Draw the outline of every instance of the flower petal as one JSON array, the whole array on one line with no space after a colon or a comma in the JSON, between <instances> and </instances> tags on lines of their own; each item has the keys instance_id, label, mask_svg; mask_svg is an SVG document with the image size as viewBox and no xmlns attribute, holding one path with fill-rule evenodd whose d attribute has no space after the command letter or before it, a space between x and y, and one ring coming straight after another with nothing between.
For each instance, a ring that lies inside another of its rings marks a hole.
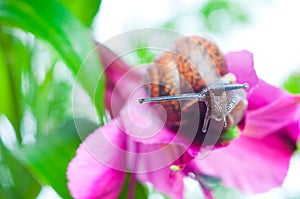
<instances>
[{"instance_id":1,"label":"flower petal","mask_svg":"<svg viewBox=\"0 0 300 199\"><path fill-rule=\"evenodd\" d=\"M260 108L269 104L281 97L283 95L288 95L286 94L288 93L283 90L269 84L262 80L259 80L257 87L254 89L252 91L248 96L249 105L248 106L248 110L251 110Z\"/></svg>"},{"instance_id":2,"label":"flower petal","mask_svg":"<svg viewBox=\"0 0 300 199\"><path fill-rule=\"evenodd\" d=\"M105 91L106 105L107 108L110 112L112 117L116 117L118 114L121 108L125 103L127 99L135 88L141 85L141 79L145 70L137 70L132 68L123 61L120 56L119 56L113 52L108 48L101 44L97 44L97 48L102 60L104 70L106 77L106 93Z\"/></svg>"},{"instance_id":3,"label":"flower petal","mask_svg":"<svg viewBox=\"0 0 300 199\"><path fill-rule=\"evenodd\" d=\"M300 141L300 120L296 121L296 122L291 124L284 128L288 131L287 132L288 136L294 141L296 142L296 143Z\"/></svg>"},{"instance_id":4,"label":"flower petal","mask_svg":"<svg viewBox=\"0 0 300 199\"><path fill-rule=\"evenodd\" d=\"M233 73L236 75L238 84L239 83L248 83L250 88L250 89L255 87L258 81L258 78L254 69L253 58L253 54L248 51L244 50L243 51L235 52L230 52L225 55L225 58L227 62L227 65L229 72Z\"/></svg>"},{"instance_id":5,"label":"flower petal","mask_svg":"<svg viewBox=\"0 0 300 199\"><path fill-rule=\"evenodd\" d=\"M122 187L125 177L125 173L113 167L110 167L111 165L124 164L124 157L121 157L117 152L117 147L124 147L124 136L120 130L116 127L113 121L98 129L87 137L77 150L76 157L71 162L68 167L67 175L68 181L68 186L72 196L75 198L85 199L102 198L109 199L117 197Z\"/></svg>"},{"instance_id":6,"label":"flower petal","mask_svg":"<svg viewBox=\"0 0 300 199\"><path fill-rule=\"evenodd\" d=\"M182 172L178 171L173 171L169 168L171 167L166 167L159 170L151 172L140 174L137 175L138 179L145 183L149 182L154 185L154 189L165 194L171 198L178 199L183 199L184 191L184 185L183 180L184 176Z\"/></svg>"},{"instance_id":7,"label":"flower petal","mask_svg":"<svg viewBox=\"0 0 300 199\"><path fill-rule=\"evenodd\" d=\"M271 133L277 132L284 127L292 123L299 122L300 120L300 96L293 95L287 94L289 93L284 93L284 94L273 99L270 103L265 106L255 110L251 110L247 112L246 119L246 123L245 130L242 135L246 135L250 137L263 137ZM251 100L249 104L251 104Z\"/></svg>"},{"instance_id":8,"label":"flower petal","mask_svg":"<svg viewBox=\"0 0 300 199\"><path fill-rule=\"evenodd\" d=\"M126 104L120 113L121 123L119 126L121 126L125 129L122 130L128 134L131 140L141 145L140 151L148 154L144 157L146 162L149 161L147 171L152 171L171 165L182 156L182 164L186 163L198 154L200 146L193 143L193 139L186 138L183 136L184 132L174 132L164 127L165 123L162 118L164 118L164 109L159 105L139 104L137 100L145 96L143 87L135 91Z\"/></svg>"},{"instance_id":9,"label":"flower petal","mask_svg":"<svg viewBox=\"0 0 300 199\"><path fill-rule=\"evenodd\" d=\"M195 159L193 163L194 163L199 171L203 172L206 174L220 177L225 185L241 189L243 191L250 193L258 193L267 191L270 189L281 185L286 176L292 154L295 149L295 143L285 136L287 130L283 129L281 133L271 134L261 139L250 138L243 136L234 141L227 147L221 148L212 152L208 156L201 160Z\"/></svg>"},{"instance_id":10,"label":"flower petal","mask_svg":"<svg viewBox=\"0 0 300 199\"><path fill-rule=\"evenodd\" d=\"M124 62L118 55L113 52L107 47L101 44L98 44L97 47L103 66L104 69L106 74L113 83L116 84L121 77L131 69L131 67Z\"/></svg>"},{"instance_id":11,"label":"flower petal","mask_svg":"<svg viewBox=\"0 0 300 199\"><path fill-rule=\"evenodd\" d=\"M119 115L122 108L125 104L126 103L126 99L119 93L117 89L113 89L115 88L113 84L108 81L107 81L106 85L105 94L105 106L110 115L111 118L114 118L118 116Z\"/></svg>"}]
</instances>

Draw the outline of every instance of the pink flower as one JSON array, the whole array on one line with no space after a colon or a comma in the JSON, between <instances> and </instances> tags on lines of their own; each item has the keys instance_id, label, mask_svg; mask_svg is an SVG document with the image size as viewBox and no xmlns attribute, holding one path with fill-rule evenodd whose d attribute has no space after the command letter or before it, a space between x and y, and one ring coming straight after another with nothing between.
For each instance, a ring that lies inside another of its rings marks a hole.
<instances>
[{"instance_id":1,"label":"pink flower","mask_svg":"<svg viewBox=\"0 0 300 199\"><path fill-rule=\"evenodd\" d=\"M126 173L133 173L132 177L144 183L149 182L153 184L155 189L164 193L173 198L183 198L184 185L182 179L192 173L198 180L203 174L220 177L225 185L238 188L244 191L254 193L262 192L281 184L285 178L291 156L295 148L299 133L300 103L300 96L293 96L258 79L253 68L252 54L246 51L230 53L226 55L229 70L237 76L237 81L248 82L252 88L248 94L249 105L245 118L245 124L240 137L233 141L229 146L217 149L200 159L201 155L199 146L165 128L163 123L159 117L152 117L159 108L137 104L138 99L144 96L144 91L140 82L144 72L139 69L133 69L129 67L113 53L103 46L99 46L99 51L106 69L107 82L106 95L106 105L113 119L107 124L97 129L85 139L78 149L75 157L69 165L67 173L69 190L74 198L116 198L122 189ZM203 183L199 180L208 198L210 193Z\"/></svg>"},{"instance_id":2,"label":"pink flower","mask_svg":"<svg viewBox=\"0 0 300 199\"><path fill-rule=\"evenodd\" d=\"M214 151L206 157L200 160L195 158L192 163L194 169L206 174L220 177L225 184L230 187L235 187L249 193L257 193L264 192L273 187L281 186L288 170L291 156L296 148L296 144L299 136L300 128L300 95L291 95L283 90L270 85L260 79L256 80L255 73L252 66L252 54L246 51L236 53L236 52L226 54L226 59L228 63L230 71L237 75L239 81L249 79L249 84L256 87L248 94L248 109L246 115L246 124L239 138L234 140L229 146ZM257 85L253 84L255 80L258 81ZM244 68L248 64L249 69Z\"/></svg>"}]
</instances>

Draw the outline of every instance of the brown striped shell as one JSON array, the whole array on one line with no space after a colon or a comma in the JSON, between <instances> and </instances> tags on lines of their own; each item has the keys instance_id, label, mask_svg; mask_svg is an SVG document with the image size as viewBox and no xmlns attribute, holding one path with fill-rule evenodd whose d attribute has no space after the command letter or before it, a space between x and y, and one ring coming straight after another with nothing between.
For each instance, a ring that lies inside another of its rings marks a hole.
<instances>
[{"instance_id":1,"label":"brown striped shell","mask_svg":"<svg viewBox=\"0 0 300 199\"><path fill-rule=\"evenodd\" d=\"M146 87L151 97L170 96L178 95L188 93L200 93L207 90L208 86L219 80L228 76L228 72L225 59L219 48L212 42L202 37L193 36L179 38L175 41L173 46L154 60L154 64L149 68L144 80ZM199 124L201 129L202 127L207 104L196 100L185 101L169 100L157 102L165 107L167 115L167 126L178 128L179 125L190 122L194 115L192 114L198 114L196 110L200 110L200 119ZM182 112L191 112L190 116L182 118ZM226 101L227 104L232 102Z\"/></svg>"}]
</instances>

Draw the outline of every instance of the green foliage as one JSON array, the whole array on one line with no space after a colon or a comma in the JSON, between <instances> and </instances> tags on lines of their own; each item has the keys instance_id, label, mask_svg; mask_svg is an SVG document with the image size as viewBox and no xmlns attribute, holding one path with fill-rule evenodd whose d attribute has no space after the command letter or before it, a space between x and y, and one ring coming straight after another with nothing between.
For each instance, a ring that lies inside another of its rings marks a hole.
<instances>
[{"instance_id":1,"label":"green foliage","mask_svg":"<svg viewBox=\"0 0 300 199\"><path fill-rule=\"evenodd\" d=\"M283 84L284 89L285 89L291 93L296 94L296 93L300 93L300 73L295 73L291 75L290 76L287 81Z\"/></svg>"},{"instance_id":2,"label":"green foliage","mask_svg":"<svg viewBox=\"0 0 300 199\"><path fill-rule=\"evenodd\" d=\"M217 34L225 34L234 27L246 25L251 22L251 7L249 10L249 6L254 4L245 1L231 0L207 0L200 2L194 6L189 8L180 9L175 13L167 20L161 23L161 27L167 29L178 31L180 30L184 32L188 29L187 32L208 32L212 35ZM191 24L191 19L195 21L196 23Z\"/></svg>"},{"instance_id":3,"label":"green foliage","mask_svg":"<svg viewBox=\"0 0 300 199\"><path fill-rule=\"evenodd\" d=\"M101 65L99 61L99 57L93 52L95 46L93 42L89 31L63 6L55 0L48 0L44 1L36 0L27 1L23 0L16 1L10 0L4 0L0 2L0 10L4 10L0 14L0 24L12 26L21 28L32 33L39 38L43 39L54 48L65 62L69 68L77 78L89 95L98 110L100 121L104 112L103 93L104 78L101 74Z\"/></svg>"},{"instance_id":4,"label":"green foliage","mask_svg":"<svg viewBox=\"0 0 300 199\"><path fill-rule=\"evenodd\" d=\"M81 22L82 23L88 27L90 27L92 24L94 17L97 13L100 5L101 4L101 0L78 0L74 1L64 0L60 0L60 2L66 6Z\"/></svg>"},{"instance_id":5,"label":"green foliage","mask_svg":"<svg viewBox=\"0 0 300 199\"><path fill-rule=\"evenodd\" d=\"M141 64L150 63L153 61L155 54L150 51L149 49L145 48L138 48L137 50L136 48L136 52L137 56L141 59L139 59Z\"/></svg>"},{"instance_id":6,"label":"green foliage","mask_svg":"<svg viewBox=\"0 0 300 199\"><path fill-rule=\"evenodd\" d=\"M129 63L132 63L132 65L138 65L150 63L154 60L155 54L152 50L145 47L139 45L134 52L133 56L133 60Z\"/></svg>"},{"instance_id":7,"label":"green foliage","mask_svg":"<svg viewBox=\"0 0 300 199\"><path fill-rule=\"evenodd\" d=\"M226 0L208 0L200 9L199 11L201 16L203 17L203 21L205 26L207 30L214 32L219 32L224 31L225 26L227 28L234 24L245 23L249 22L250 18L245 8L244 9L242 5L240 2L231 0L230 1Z\"/></svg>"},{"instance_id":8,"label":"green foliage","mask_svg":"<svg viewBox=\"0 0 300 199\"><path fill-rule=\"evenodd\" d=\"M43 1L35 0L1 0L0 6L0 114L8 118L13 126L18 142L10 151L6 148L0 137L0 198L11 199L9 198L31 199L36 198L44 184L50 185L64 198L70 198L69 192L67 188L66 171L68 163L75 154L76 149L86 135L97 127L94 123L84 120L76 120L76 126L73 120L66 122L72 115L72 92L75 81L83 87L90 97L98 111L100 120L103 118L104 108L103 98L104 84L104 76L100 77L101 72L101 63L97 54L92 52L95 46L89 29L101 2L100 0L91 0L87 2L81 0L67 1L47 0ZM28 131L33 138L30 143L26 143L26 135ZM32 121L28 123L28 112L31 116ZM81 137L77 136L79 130Z\"/></svg>"},{"instance_id":9,"label":"green foliage","mask_svg":"<svg viewBox=\"0 0 300 199\"><path fill-rule=\"evenodd\" d=\"M217 177L208 175L200 174L199 176L199 180L201 183L202 184L207 188L211 190L214 190L218 188L221 184L221 179Z\"/></svg>"},{"instance_id":10,"label":"green foliage","mask_svg":"<svg viewBox=\"0 0 300 199\"><path fill-rule=\"evenodd\" d=\"M13 199L17 198L24 199L31 199L36 197L41 189L41 185L39 183L25 167L15 157L10 151L6 149L0 138L0 195L0 199Z\"/></svg>"},{"instance_id":11,"label":"green foliage","mask_svg":"<svg viewBox=\"0 0 300 199\"><path fill-rule=\"evenodd\" d=\"M239 137L239 131L237 126L235 126L229 129L221 135L220 140L222 142L230 141L234 139Z\"/></svg>"},{"instance_id":12,"label":"green foliage","mask_svg":"<svg viewBox=\"0 0 300 199\"><path fill-rule=\"evenodd\" d=\"M240 191L236 189L228 188L224 186L221 184L213 191L213 195L215 199L236 199L245 198L248 196L244 194L240 192Z\"/></svg>"},{"instance_id":13,"label":"green foliage","mask_svg":"<svg viewBox=\"0 0 300 199\"><path fill-rule=\"evenodd\" d=\"M171 30L175 30L176 28L176 23L175 19L174 19L167 21L161 25L162 27L162 28Z\"/></svg>"},{"instance_id":14,"label":"green foliage","mask_svg":"<svg viewBox=\"0 0 300 199\"><path fill-rule=\"evenodd\" d=\"M142 184L137 181L133 182L135 183L133 189L134 187L134 197L132 198L147 198L149 192L147 188L142 185ZM128 189L129 191L131 187L132 188L130 183L132 183L131 181L133 177L134 174L127 174L125 183L124 184L123 188L118 198L119 199L125 199L129 198L128 195Z\"/></svg>"},{"instance_id":15,"label":"green foliage","mask_svg":"<svg viewBox=\"0 0 300 199\"><path fill-rule=\"evenodd\" d=\"M39 60L36 67L34 63L28 72L24 72L23 81L28 82L27 88L22 90L25 90L23 94L24 102L24 106L29 107L31 112L35 118L37 128L36 132L38 137L41 134L47 134L54 128L61 125L61 121L65 120L67 118L71 118L72 114L72 86L74 83L74 79L70 78L63 79L61 76L67 76L67 71L63 70L65 66L57 60L59 58L54 58L49 61L49 64L45 59L43 67L39 65ZM47 57L48 54L39 53L43 48L40 47L44 45L37 42L34 47L34 52L37 57ZM46 71L42 74L38 74L40 73L36 71L37 69ZM48 47L43 50L50 50Z\"/></svg>"},{"instance_id":16,"label":"green foliage","mask_svg":"<svg viewBox=\"0 0 300 199\"><path fill-rule=\"evenodd\" d=\"M20 128L20 124L22 115L21 110L22 112L21 101L22 97L21 90L21 81L22 71L26 71L30 63L30 59L31 53L29 49L21 42L21 40L13 36L11 31L1 28L0 31L0 113L5 114L15 128L17 138L19 142L21 141Z\"/></svg>"},{"instance_id":17,"label":"green foliage","mask_svg":"<svg viewBox=\"0 0 300 199\"><path fill-rule=\"evenodd\" d=\"M76 119L67 121L62 127L53 132L48 135L43 135L35 145L29 145L20 149L20 156L23 163L36 177L44 183L51 186L59 194L64 198L71 198L68 191L67 184L66 173L68 164L75 155L75 152L82 140L91 132L97 127L97 125L89 121L81 119Z\"/></svg>"},{"instance_id":18,"label":"green foliage","mask_svg":"<svg viewBox=\"0 0 300 199\"><path fill-rule=\"evenodd\" d=\"M137 66L138 65L151 63L154 59L156 55L155 49L153 49L149 48L148 40L147 42L146 39L142 38L133 38L131 42L131 45L134 50L133 52L125 57L124 58L127 62L128 63L133 66Z\"/></svg>"}]
</instances>

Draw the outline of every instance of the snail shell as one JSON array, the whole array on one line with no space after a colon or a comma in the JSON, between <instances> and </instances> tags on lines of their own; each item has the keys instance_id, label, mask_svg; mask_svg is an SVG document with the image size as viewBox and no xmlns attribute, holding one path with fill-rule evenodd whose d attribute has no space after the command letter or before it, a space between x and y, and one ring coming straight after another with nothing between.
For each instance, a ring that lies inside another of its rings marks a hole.
<instances>
[{"instance_id":1,"label":"snail shell","mask_svg":"<svg viewBox=\"0 0 300 199\"><path fill-rule=\"evenodd\" d=\"M167 116L166 125L171 128L177 128L183 124L187 124L194 120L190 120L198 113L194 110L200 110L199 127L198 132L205 132L208 125L209 119L224 120L224 126L228 128L239 122L244 114L233 114L240 115L239 118L230 118L230 112L237 107L238 110L243 112L247 105L245 101L245 92L237 89L248 87L245 84L241 86L237 85L232 89L227 89L227 86L235 82L235 76L228 72L226 62L222 53L218 47L212 42L202 37L194 36L178 38L168 52L165 52L156 58L153 65L149 68L144 78L145 86L152 100L148 101L156 101L162 105L166 110ZM190 95L191 100L178 101L169 97L182 96L182 94ZM190 112L189 117L182 118L183 112ZM197 93L204 96L192 99L191 95L195 95ZM235 119L239 121L232 121Z\"/></svg>"}]
</instances>

